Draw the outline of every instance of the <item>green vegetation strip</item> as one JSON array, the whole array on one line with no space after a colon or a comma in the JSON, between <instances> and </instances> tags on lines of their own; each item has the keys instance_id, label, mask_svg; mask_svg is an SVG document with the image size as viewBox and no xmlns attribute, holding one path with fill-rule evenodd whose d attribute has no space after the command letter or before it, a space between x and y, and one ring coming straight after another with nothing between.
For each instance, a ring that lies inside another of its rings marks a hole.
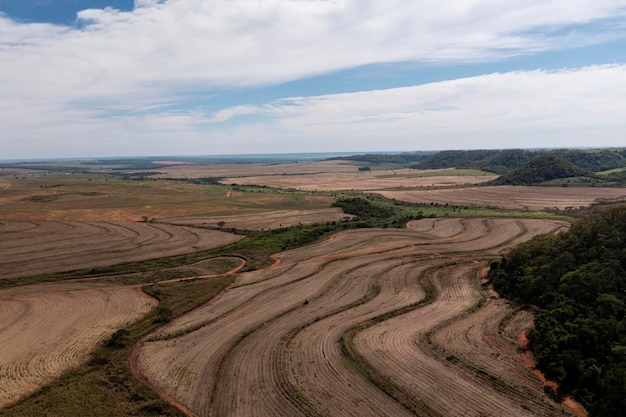
<instances>
[{"instance_id":1,"label":"green vegetation strip","mask_svg":"<svg viewBox=\"0 0 626 417\"><path fill-rule=\"evenodd\" d=\"M146 292L156 296L160 301L160 305L142 319L118 331L106 342L94 351L87 363L69 372L30 396L9 407L0 410L0 417L42 417L64 417L71 416L92 417L185 416L182 412L161 398L151 389L139 381L131 372L128 359L135 344L143 337L171 319L180 316L205 303L233 282L232 276L211 279L158 284L144 288Z\"/></svg>"}]
</instances>

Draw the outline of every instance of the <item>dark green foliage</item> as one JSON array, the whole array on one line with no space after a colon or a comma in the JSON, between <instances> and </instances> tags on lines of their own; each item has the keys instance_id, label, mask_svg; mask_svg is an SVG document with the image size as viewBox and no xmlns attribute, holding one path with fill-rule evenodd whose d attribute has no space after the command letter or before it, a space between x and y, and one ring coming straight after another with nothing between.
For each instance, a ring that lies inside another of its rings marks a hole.
<instances>
[{"instance_id":1,"label":"dark green foliage","mask_svg":"<svg viewBox=\"0 0 626 417\"><path fill-rule=\"evenodd\" d=\"M391 207L376 203L368 199L361 197L345 197L339 199L333 203L333 207L340 207L346 213L355 215L361 218L384 218L394 216L394 211Z\"/></svg>"},{"instance_id":2,"label":"dark green foliage","mask_svg":"<svg viewBox=\"0 0 626 417\"><path fill-rule=\"evenodd\" d=\"M446 151L442 151L419 163L413 166L413 168L422 169L464 168L483 169L484 161L494 157L501 151L497 150L471 150L467 151L459 150L448 150Z\"/></svg>"},{"instance_id":3,"label":"dark green foliage","mask_svg":"<svg viewBox=\"0 0 626 417\"><path fill-rule=\"evenodd\" d=\"M517 247L499 261L493 263L490 276L495 288L506 296L539 306L543 309L536 315L535 326L529 336L539 367L551 378L558 382L564 392L570 392L590 410L593 416L626 417L626 205L599 212L574 224L568 232L555 236L541 236Z\"/></svg>"},{"instance_id":4,"label":"dark green foliage","mask_svg":"<svg viewBox=\"0 0 626 417\"><path fill-rule=\"evenodd\" d=\"M566 150L546 151L512 149L514 150L496 150L442 151L412 166L417 169L471 168L501 174L506 173L527 163L537 156L549 154L556 155L581 169L594 172L598 172L617 168L626 167L626 151L619 149L589 150Z\"/></svg>"},{"instance_id":5,"label":"dark green foliage","mask_svg":"<svg viewBox=\"0 0 626 417\"><path fill-rule=\"evenodd\" d=\"M626 166L626 157L615 150L600 150L594 151L572 150L559 150L554 152L561 157L571 163L583 169L595 172L605 171Z\"/></svg>"},{"instance_id":6,"label":"dark green foliage","mask_svg":"<svg viewBox=\"0 0 626 417\"><path fill-rule=\"evenodd\" d=\"M584 170L569 162L555 154L549 153L541 153L523 165L501 176L492 182L496 184L523 185L527 185L540 184L544 182L556 179L576 177L582 176L591 177L596 176L592 172Z\"/></svg>"},{"instance_id":7,"label":"dark green foliage","mask_svg":"<svg viewBox=\"0 0 626 417\"><path fill-rule=\"evenodd\" d=\"M421 152L417 152L394 154L368 154L345 156L330 158L331 160L335 159L348 160L371 163L374 164L397 164L404 165L418 162L426 159L434 153L432 152L423 151Z\"/></svg>"},{"instance_id":8,"label":"dark green foliage","mask_svg":"<svg viewBox=\"0 0 626 417\"><path fill-rule=\"evenodd\" d=\"M120 329L114 333L106 343L105 346L117 349L125 347L127 345L130 334L128 330L124 329Z\"/></svg>"}]
</instances>

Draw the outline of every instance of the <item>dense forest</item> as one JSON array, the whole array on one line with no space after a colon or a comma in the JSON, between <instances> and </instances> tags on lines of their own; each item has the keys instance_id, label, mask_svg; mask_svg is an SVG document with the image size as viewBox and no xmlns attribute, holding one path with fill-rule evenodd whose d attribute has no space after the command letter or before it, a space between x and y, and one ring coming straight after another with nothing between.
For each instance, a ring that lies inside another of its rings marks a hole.
<instances>
[{"instance_id":1,"label":"dense forest","mask_svg":"<svg viewBox=\"0 0 626 417\"><path fill-rule=\"evenodd\" d=\"M421 169L466 168L479 169L500 175L522 166L538 156L547 154L555 155L572 164L584 170L597 172L626 167L626 151L622 149L580 150L529 150L512 149L508 150L469 150L465 151L459 150L441 151L413 165L412 168Z\"/></svg>"},{"instance_id":2,"label":"dense forest","mask_svg":"<svg viewBox=\"0 0 626 417\"><path fill-rule=\"evenodd\" d=\"M547 376L559 383L561 392L556 394L570 393L588 409L592 416L626 417L626 205L602 210L572 225L569 231L561 234L541 236L519 246L491 265L490 278L496 290L506 297L541 307L535 318L535 328L529 332L529 341L539 366Z\"/></svg>"},{"instance_id":3,"label":"dense forest","mask_svg":"<svg viewBox=\"0 0 626 417\"><path fill-rule=\"evenodd\" d=\"M429 151L421 151L419 152L412 152L393 154L385 154L381 153L377 154L363 154L347 156L344 156L329 158L331 160L347 160L370 163L371 164L393 164L402 165L413 164L425 160L437 152Z\"/></svg>"},{"instance_id":4,"label":"dense forest","mask_svg":"<svg viewBox=\"0 0 626 417\"><path fill-rule=\"evenodd\" d=\"M494 184L525 185L540 184L549 181L557 179L576 177L596 178L597 177L593 172L583 169L576 165L564 159L556 153L540 153L539 155L517 168L505 173L493 181Z\"/></svg>"}]
</instances>

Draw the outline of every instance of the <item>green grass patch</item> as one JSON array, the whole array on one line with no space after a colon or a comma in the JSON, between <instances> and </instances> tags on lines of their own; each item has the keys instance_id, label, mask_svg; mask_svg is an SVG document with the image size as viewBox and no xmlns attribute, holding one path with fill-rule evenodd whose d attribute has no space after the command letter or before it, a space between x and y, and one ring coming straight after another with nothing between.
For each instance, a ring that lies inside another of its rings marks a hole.
<instances>
[{"instance_id":1,"label":"green grass patch","mask_svg":"<svg viewBox=\"0 0 626 417\"><path fill-rule=\"evenodd\" d=\"M597 172L596 173L596 174L601 175L608 175L625 172L626 170L626 168L622 167L623 168L617 168L603 171Z\"/></svg>"}]
</instances>

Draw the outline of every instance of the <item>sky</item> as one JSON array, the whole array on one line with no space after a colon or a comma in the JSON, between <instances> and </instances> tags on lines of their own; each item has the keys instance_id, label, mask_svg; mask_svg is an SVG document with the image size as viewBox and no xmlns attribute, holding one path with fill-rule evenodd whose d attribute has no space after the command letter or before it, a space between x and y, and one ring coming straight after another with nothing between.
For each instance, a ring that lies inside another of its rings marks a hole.
<instances>
[{"instance_id":1,"label":"sky","mask_svg":"<svg viewBox=\"0 0 626 417\"><path fill-rule=\"evenodd\" d=\"M0 0L0 159L323 152L360 152L464 149L626 147L626 0L117 0Z\"/></svg>"}]
</instances>

